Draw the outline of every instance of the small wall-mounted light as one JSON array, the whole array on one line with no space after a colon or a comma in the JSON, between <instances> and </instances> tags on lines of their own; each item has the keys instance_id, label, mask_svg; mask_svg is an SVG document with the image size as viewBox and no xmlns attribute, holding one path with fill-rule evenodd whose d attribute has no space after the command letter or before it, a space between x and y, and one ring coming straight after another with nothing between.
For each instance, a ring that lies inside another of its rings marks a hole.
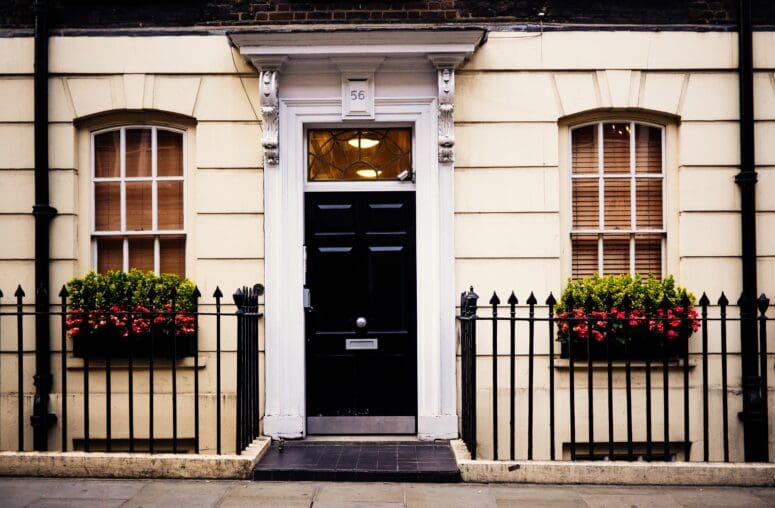
<instances>
[{"instance_id":1,"label":"small wall-mounted light","mask_svg":"<svg viewBox=\"0 0 775 508\"><path fill-rule=\"evenodd\" d=\"M408 178L410 177L411 173L409 170L403 170L395 177L400 181L404 181Z\"/></svg>"}]
</instances>

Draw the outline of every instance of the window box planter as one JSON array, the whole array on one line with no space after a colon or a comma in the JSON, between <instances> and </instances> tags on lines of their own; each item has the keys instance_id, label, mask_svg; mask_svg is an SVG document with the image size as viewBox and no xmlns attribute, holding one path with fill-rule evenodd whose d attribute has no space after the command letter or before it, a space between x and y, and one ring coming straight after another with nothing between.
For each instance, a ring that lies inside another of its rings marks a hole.
<instances>
[{"instance_id":1,"label":"window box planter","mask_svg":"<svg viewBox=\"0 0 775 508\"><path fill-rule=\"evenodd\" d=\"M73 356L81 358L151 358L179 359L197 354L196 345L196 288L190 281L181 279L175 275L164 274L160 276L133 270L127 273L111 271L104 275L91 272L84 277L71 280L67 286L70 306L66 320L67 335L72 341Z\"/></svg>"},{"instance_id":2,"label":"window box planter","mask_svg":"<svg viewBox=\"0 0 775 508\"><path fill-rule=\"evenodd\" d=\"M189 335L178 335L173 338L162 336L153 338L153 349L151 345L151 336L147 335L128 337L122 337L119 333L112 336L107 334L103 336L85 335L72 337L73 356L79 358L113 358L117 359L134 358L150 358L153 353L153 358L173 359L177 360L193 356L197 353L193 334Z\"/></svg>"},{"instance_id":3,"label":"window box planter","mask_svg":"<svg viewBox=\"0 0 775 508\"><path fill-rule=\"evenodd\" d=\"M599 361L614 360L657 361L682 359L688 351L688 340L699 327L698 316L692 306L693 296L684 289L676 286L671 276L663 280L650 276L644 281L639 275L596 276L569 283L558 306L557 321L557 340L562 343L561 358L570 358L569 343L572 339L574 361Z\"/></svg>"},{"instance_id":4,"label":"window box planter","mask_svg":"<svg viewBox=\"0 0 775 508\"><path fill-rule=\"evenodd\" d=\"M668 360L678 360L683 359L688 349L688 341L675 341L664 344L635 339L631 339L627 345L621 342L613 341L609 344L611 361L624 361L628 359L628 352L630 361L663 361L666 356ZM589 344L589 355L587 348L587 342L582 340L574 340L573 361L587 361L590 355L593 361L607 361L609 352L607 351L605 342L593 342ZM563 343L561 347L561 358L570 359L568 343Z\"/></svg>"}]
</instances>

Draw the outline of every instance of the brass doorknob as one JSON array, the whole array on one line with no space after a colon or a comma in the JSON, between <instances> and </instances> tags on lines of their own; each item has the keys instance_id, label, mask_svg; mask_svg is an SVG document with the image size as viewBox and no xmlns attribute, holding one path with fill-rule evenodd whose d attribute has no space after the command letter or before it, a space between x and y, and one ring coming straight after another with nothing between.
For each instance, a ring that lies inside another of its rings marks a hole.
<instances>
[{"instance_id":1,"label":"brass doorknob","mask_svg":"<svg viewBox=\"0 0 775 508\"><path fill-rule=\"evenodd\" d=\"M357 328L362 329L366 327L367 325L367 321L365 317L358 317L355 323Z\"/></svg>"}]
</instances>

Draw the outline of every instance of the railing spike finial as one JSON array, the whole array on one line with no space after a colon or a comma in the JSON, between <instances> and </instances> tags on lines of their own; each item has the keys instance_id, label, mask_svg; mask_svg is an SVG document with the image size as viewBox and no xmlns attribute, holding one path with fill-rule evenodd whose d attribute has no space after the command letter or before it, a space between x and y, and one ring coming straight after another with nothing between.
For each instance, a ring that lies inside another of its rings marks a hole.
<instances>
[{"instance_id":1,"label":"railing spike finial","mask_svg":"<svg viewBox=\"0 0 775 508\"><path fill-rule=\"evenodd\" d=\"M625 294L622 300L621 304L622 310L626 311L630 311L631 310L632 302L629 294Z\"/></svg>"},{"instance_id":2,"label":"railing spike finial","mask_svg":"<svg viewBox=\"0 0 775 508\"><path fill-rule=\"evenodd\" d=\"M766 297L766 296L763 292L757 300L757 307L762 317L764 317L770 303L770 299Z\"/></svg>"},{"instance_id":3,"label":"railing spike finial","mask_svg":"<svg viewBox=\"0 0 775 508\"><path fill-rule=\"evenodd\" d=\"M743 291L736 304L740 307L747 307L749 300L747 296Z\"/></svg>"},{"instance_id":4,"label":"railing spike finial","mask_svg":"<svg viewBox=\"0 0 775 508\"><path fill-rule=\"evenodd\" d=\"M665 309L669 308L672 304L666 294L663 294L663 295L659 303L659 307L663 309Z\"/></svg>"},{"instance_id":5,"label":"railing spike finial","mask_svg":"<svg viewBox=\"0 0 775 508\"><path fill-rule=\"evenodd\" d=\"M684 291L680 300L680 304L685 308L687 308L691 306L693 302L692 301L689 297L689 295L685 292Z\"/></svg>"},{"instance_id":6,"label":"railing spike finial","mask_svg":"<svg viewBox=\"0 0 775 508\"><path fill-rule=\"evenodd\" d=\"M590 295L588 295L584 303L585 309L586 311L590 311L594 308L595 304L593 297Z\"/></svg>"},{"instance_id":7,"label":"railing spike finial","mask_svg":"<svg viewBox=\"0 0 775 508\"><path fill-rule=\"evenodd\" d=\"M606 309L611 309L609 308L613 307L613 298L610 294L608 295L607 295L604 301L604 304Z\"/></svg>"},{"instance_id":8,"label":"railing spike finial","mask_svg":"<svg viewBox=\"0 0 775 508\"><path fill-rule=\"evenodd\" d=\"M0 288L0 298L2 298L4 296L2 291Z\"/></svg>"},{"instance_id":9,"label":"railing spike finial","mask_svg":"<svg viewBox=\"0 0 775 508\"><path fill-rule=\"evenodd\" d=\"M473 291L473 286L470 286L470 291L461 293L461 311L463 315L468 317L476 315L477 308L477 304L479 296Z\"/></svg>"},{"instance_id":10,"label":"railing spike finial","mask_svg":"<svg viewBox=\"0 0 775 508\"><path fill-rule=\"evenodd\" d=\"M19 284L14 294L15 297L20 298L24 297L26 295L20 284Z\"/></svg>"},{"instance_id":11,"label":"railing spike finial","mask_svg":"<svg viewBox=\"0 0 775 508\"><path fill-rule=\"evenodd\" d=\"M710 301L706 293L704 291L698 303L702 306L706 306L709 305ZM723 292L722 293L722 298L726 298Z\"/></svg>"},{"instance_id":12,"label":"railing spike finial","mask_svg":"<svg viewBox=\"0 0 775 508\"><path fill-rule=\"evenodd\" d=\"M500 300L496 292L494 291L492 296L490 300L489 301L490 304L495 306L500 304Z\"/></svg>"},{"instance_id":13,"label":"railing spike finial","mask_svg":"<svg viewBox=\"0 0 775 508\"><path fill-rule=\"evenodd\" d=\"M643 300L643 304L646 311L649 312L653 310L654 302L650 296L646 295Z\"/></svg>"},{"instance_id":14,"label":"railing spike finial","mask_svg":"<svg viewBox=\"0 0 775 508\"><path fill-rule=\"evenodd\" d=\"M223 294L219 286L216 286L216 288L213 294L214 299L215 298L219 298L223 297Z\"/></svg>"},{"instance_id":15,"label":"railing spike finial","mask_svg":"<svg viewBox=\"0 0 775 508\"><path fill-rule=\"evenodd\" d=\"M240 308L244 305L245 295L242 288L237 288L237 289L233 294L233 300L235 304L239 308Z\"/></svg>"},{"instance_id":16,"label":"railing spike finial","mask_svg":"<svg viewBox=\"0 0 775 508\"><path fill-rule=\"evenodd\" d=\"M567 299L565 299L565 302L566 310L570 312L574 309L575 305L575 300L572 295L568 295Z\"/></svg>"},{"instance_id":17,"label":"railing spike finial","mask_svg":"<svg viewBox=\"0 0 775 508\"><path fill-rule=\"evenodd\" d=\"M526 302L529 305L536 305L538 302L532 290Z\"/></svg>"},{"instance_id":18,"label":"railing spike finial","mask_svg":"<svg viewBox=\"0 0 775 508\"><path fill-rule=\"evenodd\" d=\"M195 286L192 296L197 299L201 297L202 295L198 287L199 286Z\"/></svg>"},{"instance_id":19,"label":"railing spike finial","mask_svg":"<svg viewBox=\"0 0 775 508\"><path fill-rule=\"evenodd\" d=\"M551 291L547 299L546 300L546 305L554 306L557 302L556 299Z\"/></svg>"},{"instance_id":20,"label":"railing spike finial","mask_svg":"<svg viewBox=\"0 0 775 508\"><path fill-rule=\"evenodd\" d=\"M64 298L70 295L66 287L66 285L63 285L58 295L60 298ZM0 290L0 297L2 297L2 293Z\"/></svg>"},{"instance_id":21,"label":"railing spike finial","mask_svg":"<svg viewBox=\"0 0 775 508\"><path fill-rule=\"evenodd\" d=\"M264 292L265 288L263 284L257 283L253 285L253 290L256 296L260 296L264 294Z\"/></svg>"},{"instance_id":22,"label":"railing spike finial","mask_svg":"<svg viewBox=\"0 0 775 508\"><path fill-rule=\"evenodd\" d=\"M153 305L153 301L157 294L157 293L154 286L151 286L148 291L147 295L150 301L150 304Z\"/></svg>"},{"instance_id":23,"label":"railing spike finial","mask_svg":"<svg viewBox=\"0 0 775 508\"><path fill-rule=\"evenodd\" d=\"M508 300L509 305L514 306L517 304L518 304L518 300L513 290Z\"/></svg>"},{"instance_id":24,"label":"railing spike finial","mask_svg":"<svg viewBox=\"0 0 775 508\"><path fill-rule=\"evenodd\" d=\"M728 305L729 301L724 292L722 291L721 295L717 302L719 306L724 306ZM707 298L703 292L703 298L704 296L707 301ZM702 300L700 303L702 304Z\"/></svg>"}]
</instances>

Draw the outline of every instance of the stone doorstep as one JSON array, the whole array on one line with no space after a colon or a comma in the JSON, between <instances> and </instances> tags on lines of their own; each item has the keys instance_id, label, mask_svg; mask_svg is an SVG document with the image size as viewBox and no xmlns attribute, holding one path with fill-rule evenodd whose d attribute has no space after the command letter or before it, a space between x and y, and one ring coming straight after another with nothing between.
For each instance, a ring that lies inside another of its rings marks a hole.
<instances>
[{"instance_id":1,"label":"stone doorstep","mask_svg":"<svg viewBox=\"0 0 775 508\"><path fill-rule=\"evenodd\" d=\"M221 479L246 479L250 478L253 467L265 454L271 442L268 437L259 437L239 455L218 455L123 453L85 452L0 452L0 476L111 478Z\"/></svg>"},{"instance_id":2,"label":"stone doorstep","mask_svg":"<svg viewBox=\"0 0 775 508\"><path fill-rule=\"evenodd\" d=\"M571 484L666 485L705 486L775 486L775 463L699 463L675 462L671 463L568 461L509 461L471 460L470 453L462 440L454 440L451 444L463 482L499 483Z\"/></svg>"}]
</instances>

